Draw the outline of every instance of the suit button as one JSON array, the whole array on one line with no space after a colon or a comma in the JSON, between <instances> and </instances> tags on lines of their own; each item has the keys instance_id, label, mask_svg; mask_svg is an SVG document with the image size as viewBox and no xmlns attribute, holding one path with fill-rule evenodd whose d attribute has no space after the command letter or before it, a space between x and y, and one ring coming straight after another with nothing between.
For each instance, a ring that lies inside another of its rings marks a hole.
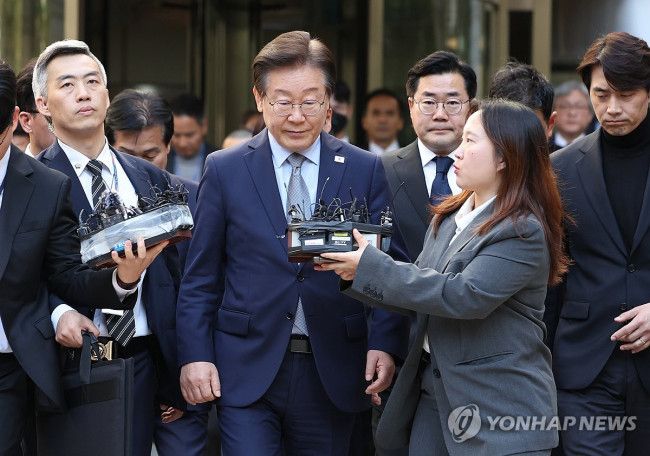
<instances>
[{"instance_id":1,"label":"suit button","mask_svg":"<svg viewBox=\"0 0 650 456\"><path fill-rule=\"evenodd\" d=\"M303 282L305 279L306 278L302 275L298 275L297 279L299 282Z\"/></svg>"},{"instance_id":2,"label":"suit button","mask_svg":"<svg viewBox=\"0 0 650 456\"><path fill-rule=\"evenodd\" d=\"M438 369L434 369L433 372L433 376L436 378L440 378L441 376L440 371Z\"/></svg>"},{"instance_id":3,"label":"suit button","mask_svg":"<svg viewBox=\"0 0 650 456\"><path fill-rule=\"evenodd\" d=\"M619 307L620 311L625 311L627 310L627 306L626 303L621 303Z\"/></svg>"},{"instance_id":4,"label":"suit button","mask_svg":"<svg viewBox=\"0 0 650 456\"><path fill-rule=\"evenodd\" d=\"M635 265L633 264L629 264L627 267L627 271L631 273L635 272Z\"/></svg>"},{"instance_id":5,"label":"suit button","mask_svg":"<svg viewBox=\"0 0 650 456\"><path fill-rule=\"evenodd\" d=\"M292 320L293 318L293 314L289 312L286 313L286 317L288 320Z\"/></svg>"}]
</instances>

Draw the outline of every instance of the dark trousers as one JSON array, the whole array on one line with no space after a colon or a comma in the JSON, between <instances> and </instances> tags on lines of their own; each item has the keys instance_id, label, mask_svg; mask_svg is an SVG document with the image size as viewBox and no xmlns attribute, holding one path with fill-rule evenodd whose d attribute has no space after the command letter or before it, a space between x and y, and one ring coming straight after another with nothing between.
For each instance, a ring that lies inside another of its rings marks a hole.
<instances>
[{"instance_id":1,"label":"dark trousers","mask_svg":"<svg viewBox=\"0 0 650 456\"><path fill-rule=\"evenodd\" d=\"M159 412L156 416L155 423L154 439L158 456L204 456L206 450L209 410L206 406L205 410L186 411L181 418L171 423L163 423Z\"/></svg>"},{"instance_id":2,"label":"dark trousers","mask_svg":"<svg viewBox=\"0 0 650 456\"><path fill-rule=\"evenodd\" d=\"M329 399L321 383L312 354L292 353L287 350L277 376L268 390L259 400L247 407L232 407L218 406L218 412L222 443L222 455L229 456L253 455L260 456L346 456L348 452L354 414L343 412L335 407Z\"/></svg>"},{"instance_id":3,"label":"dark trousers","mask_svg":"<svg viewBox=\"0 0 650 456\"><path fill-rule=\"evenodd\" d=\"M29 379L13 354L0 353L0 455L7 456L22 456L21 442L25 429L25 425L29 408Z\"/></svg>"},{"instance_id":4,"label":"dark trousers","mask_svg":"<svg viewBox=\"0 0 650 456\"><path fill-rule=\"evenodd\" d=\"M583 455L598 456L614 456L618 455L635 456L647 455L650 438L650 395L642 386L633 361L634 354L620 351L617 347L594 382L588 387L582 390L558 390L558 408L560 417L563 422L569 417L575 417L578 422L574 425L560 433L565 456ZM636 417L632 422L629 417Z\"/></svg>"},{"instance_id":5,"label":"dark trousers","mask_svg":"<svg viewBox=\"0 0 650 456\"><path fill-rule=\"evenodd\" d=\"M158 382L153 353L149 349L133 355L134 363L134 395L133 420L133 456L150 456L152 448L155 416L158 405L154 400Z\"/></svg>"}]
</instances>

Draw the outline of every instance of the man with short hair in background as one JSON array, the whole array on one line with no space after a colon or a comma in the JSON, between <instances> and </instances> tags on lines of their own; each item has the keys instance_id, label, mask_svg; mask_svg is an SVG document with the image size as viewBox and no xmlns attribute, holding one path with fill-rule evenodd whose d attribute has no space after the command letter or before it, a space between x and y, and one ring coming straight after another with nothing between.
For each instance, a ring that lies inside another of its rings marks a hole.
<instances>
[{"instance_id":1,"label":"man with short hair in background","mask_svg":"<svg viewBox=\"0 0 650 456\"><path fill-rule=\"evenodd\" d=\"M20 110L19 117L19 121L23 131L29 135L29 141L24 152L35 157L43 150L51 145L56 139L44 115L40 114L36 106L32 86L33 69L37 59L32 59L24 66L18 75L17 80L17 104Z\"/></svg>"},{"instance_id":2,"label":"man with short hair in background","mask_svg":"<svg viewBox=\"0 0 650 456\"><path fill-rule=\"evenodd\" d=\"M367 94L362 120L362 127L366 133L368 142L367 146L367 150L378 155L399 149L398 136L399 132L403 129L404 124L401 101L395 93L388 89L377 89Z\"/></svg>"},{"instance_id":3,"label":"man with short hair in background","mask_svg":"<svg viewBox=\"0 0 650 456\"><path fill-rule=\"evenodd\" d=\"M196 182L200 180L207 155L216 150L216 147L205 141L208 126L204 111L203 102L194 95L187 93L178 96L170 102L174 118L174 132L171 142L172 149L169 154L166 170L171 173Z\"/></svg>"}]
</instances>

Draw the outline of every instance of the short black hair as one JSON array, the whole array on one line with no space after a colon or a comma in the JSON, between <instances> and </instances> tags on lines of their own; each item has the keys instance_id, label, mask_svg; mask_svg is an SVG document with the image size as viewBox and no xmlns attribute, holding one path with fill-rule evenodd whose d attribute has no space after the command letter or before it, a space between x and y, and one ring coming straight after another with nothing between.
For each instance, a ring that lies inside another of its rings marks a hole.
<instances>
[{"instance_id":1,"label":"short black hair","mask_svg":"<svg viewBox=\"0 0 650 456\"><path fill-rule=\"evenodd\" d=\"M16 103L16 77L14 72L10 65L0 59L0 131L3 131L12 124Z\"/></svg>"},{"instance_id":2,"label":"short black hair","mask_svg":"<svg viewBox=\"0 0 650 456\"><path fill-rule=\"evenodd\" d=\"M407 73L406 92L408 97L413 97L417 91L420 79L425 76L452 73L460 73L465 82L465 88L470 99L476 98L477 89L477 79L476 74L470 65L460 60L458 56L453 53L446 51L436 51L416 63Z\"/></svg>"},{"instance_id":3,"label":"short black hair","mask_svg":"<svg viewBox=\"0 0 650 456\"><path fill-rule=\"evenodd\" d=\"M121 91L112 101L107 111L105 122L105 133L110 144L114 143L116 131L140 131L146 128L161 125L164 145L169 145L174 131L174 124L172 111L169 103L157 93L129 89Z\"/></svg>"},{"instance_id":4,"label":"short black hair","mask_svg":"<svg viewBox=\"0 0 650 456\"><path fill-rule=\"evenodd\" d=\"M403 105L401 100L397 94L393 91L389 89L385 88L380 88L372 91L367 94L365 99L364 106L363 115L365 115L367 110L368 105L372 99L378 96L388 96L396 100L398 107L398 112L400 117L403 117Z\"/></svg>"},{"instance_id":5,"label":"short black hair","mask_svg":"<svg viewBox=\"0 0 650 456\"><path fill-rule=\"evenodd\" d=\"M32 87L32 80L36 58L32 59L22 68L17 77L17 98L16 103L21 111L32 113L37 113L38 111L36 105Z\"/></svg>"},{"instance_id":6,"label":"short black hair","mask_svg":"<svg viewBox=\"0 0 650 456\"><path fill-rule=\"evenodd\" d=\"M546 122L548 122L553 111L554 95L554 90L553 86L547 78L533 66L519 62L515 60L511 60L496 72L491 83L488 96L490 98L500 98L519 102L533 110L540 110Z\"/></svg>"},{"instance_id":7,"label":"short black hair","mask_svg":"<svg viewBox=\"0 0 650 456\"><path fill-rule=\"evenodd\" d=\"M199 98L192 94L184 93L172 99L170 105L174 116L188 116L196 119L199 124L203 122L204 116L204 107L203 103Z\"/></svg>"}]
</instances>

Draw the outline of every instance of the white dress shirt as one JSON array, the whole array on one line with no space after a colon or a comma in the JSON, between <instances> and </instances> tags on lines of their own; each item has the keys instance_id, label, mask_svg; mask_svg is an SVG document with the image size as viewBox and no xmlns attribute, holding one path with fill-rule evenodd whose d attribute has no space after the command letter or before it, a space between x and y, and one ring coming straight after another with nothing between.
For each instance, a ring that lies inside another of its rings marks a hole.
<instances>
[{"instance_id":1,"label":"white dress shirt","mask_svg":"<svg viewBox=\"0 0 650 456\"><path fill-rule=\"evenodd\" d=\"M121 165L110 150L107 141L97 159L102 163L102 177L106 186L110 191L118 193L123 202L127 206L137 206L138 195ZM85 168L90 159L57 139L60 145L70 162L77 175L91 207L93 204L91 191L93 174ZM134 337L144 336L151 334L144 306L142 302L142 287L137 287L138 296L134 309L136 331ZM108 336L104 312L121 315L124 311L108 309L96 309L93 321L99 329L101 336ZM54 328L56 329L58 322L63 313L73 308L65 304L61 304L54 309L51 317ZM116 285L115 272L113 278L114 286L120 297L130 294ZM144 279L146 271L144 271L140 279Z\"/></svg>"},{"instance_id":2,"label":"white dress shirt","mask_svg":"<svg viewBox=\"0 0 650 456\"><path fill-rule=\"evenodd\" d=\"M432 185L436 175L436 162L432 161L437 155L428 149L418 137L418 148L424 173L427 191L430 193ZM462 190L456 183L456 175L453 166L451 166L447 174L448 182L453 195L459 194ZM447 156L455 160L455 150Z\"/></svg>"},{"instance_id":3,"label":"white dress shirt","mask_svg":"<svg viewBox=\"0 0 650 456\"><path fill-rule=\"evenodd\" d=\"M399 149L400 147L398 142L396 138L392 143L391 143L385 148L384 148L377 144L371 141L369 141L369 151L377 155L380 155L386 152L388 152Z\"/></svg>"},{"instance_id":4,"label":"white dress shirt","mask_svg":"<svg viewBox=\"0 0 650 456\"><path fill-rule=\"evenodd\" d=\"M12 352L11 348L9 343L3 326L1 316L0 318L0 353L7 353ZM6 176L8 165L8 163L11 151L11 147L8 147L6 152L0 160L0 182L3 182ZM0 209L2 205L2 201L4 193L4 188L0 194Z\"/></svg>"}]
</instances>

